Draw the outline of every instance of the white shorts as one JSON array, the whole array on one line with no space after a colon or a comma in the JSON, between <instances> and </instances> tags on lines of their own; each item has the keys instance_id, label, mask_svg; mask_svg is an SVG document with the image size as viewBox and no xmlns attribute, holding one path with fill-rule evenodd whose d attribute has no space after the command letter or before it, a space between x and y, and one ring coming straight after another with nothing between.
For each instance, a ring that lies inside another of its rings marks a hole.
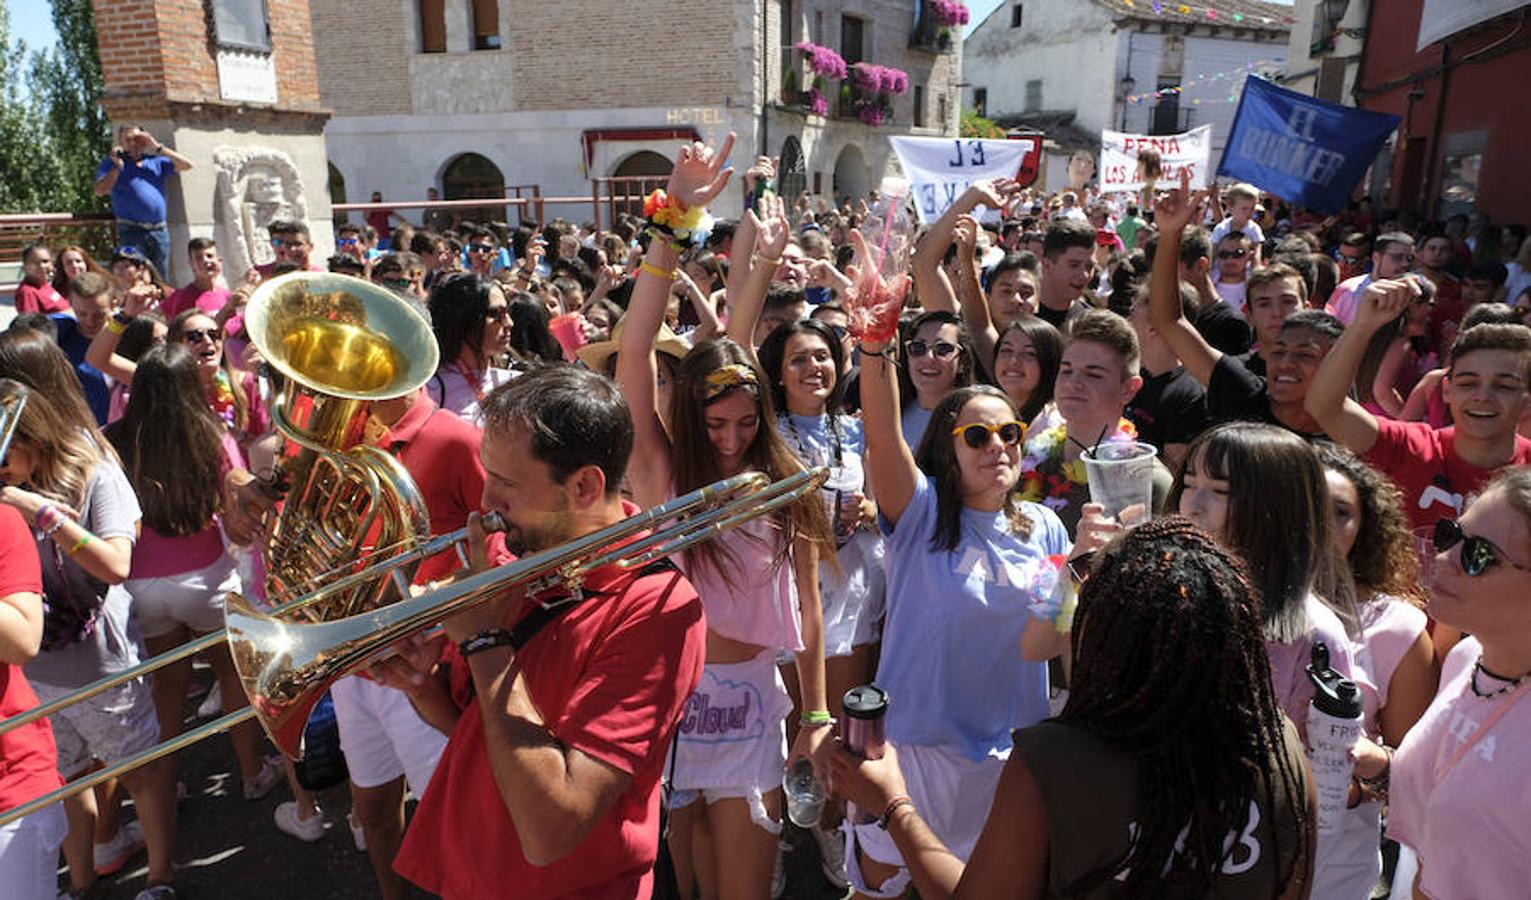
<instances>
[{"instance_id":1,"label":"white shorts","mask_svg":"<svg viewBox=\"0 0 1531 900\"><path fill-rule=\"evenodd\" d=\"M447 736L423 720L403 692L357 676L348 676L335 682L331 689L335 716L351 782L362 788L377 787L404 776L416 797L423 795L447 743Z\"/></svg>"},{"instance_id":2,"label":"white shorts","mask_svg":"<svg viewBox=\"0 0 1531 900\"><path fill-rule=\"evenodd\" d=\"M57 747L59 772L66 780L78 775L96 758L108 766L153 746L159 741L159 728L149 684L145 678L137 678L67 707L49 716ZM41 703L47 703L71 693L74 689L57 687L34 681L32 685Z\"/></svg>"},{"instance_id":3,"label":"white shorts","mask_svg":"<svg viewBox=\"0 0 1531 900\"><path fill-rule=\"evenodd\" d=\"M7 900L53 900L58 896L57 875L59 847L68 828L62 804L53 804L12 823L0 827L0 885Z\"/></svg>"},{"instance_id":4,"label":"white shorts","mask_svg":"<svg viewBox=\"0 0 1531 900\"><path fill-rule=\"evenodd\" d=\"M1005 761L1002 757L991 757L975 762L949 746L897 745L899 761L909 795L921 817L952 854L966 863L985 824ZM875 823L847 828L846 869L849 879L858 892L875 897L897 897L907 889L911 880L900 853L888 833ZM861 853L878 862L899 867L899 871L875 890L868 887L860 870L855 851L859 842ZM881 809L869 813L881 816Z\"/></svg>"},{"instance_id":5,"label":"white shorts","mask_svg":"<svg viewBox=\"0 0 1531 900\"><path fill-rule=\"evenodd\" d=\"M195 633L207 633L224 627L225 596L231 591L241 591L242 582L234 559L225 554L212 564L201 569L170 576L130 579L123 584L133 599L134 610L145 640L169 634L182 624Z\"/></svg>"},{"instance_id":6,"label":"white shorts","mask_svg":"<svg viewBox=\"0 0 1531 900\"><path fill-rule=\"evenodd\" d=\"M853 539L840 548L838 558L841 570L837 575L831 566L821 565L820 589L823 608L825 657L849 656L856 647L875 643L880 639L881 625L885 611L886 577L884 565L884 544L880 536L868 531L858 531Z\"/></svg>"},{"instance_id":7,"label":"white shorts","mask_svg":"<svg viewBox=\"0 0 1531 900\"><path fill-rule=\"evenodd\" d=\"M741 797L748 802L753 822L772 834L779 834L781 824L771 819L765 809L763 796L781 785L786 756L784 718L793 708L771 651L763 651L747 662L706 665L697 688L684 704L675 749L672 807L680 808L701 797L709 801Z\"/></svg>"}]
</instances>

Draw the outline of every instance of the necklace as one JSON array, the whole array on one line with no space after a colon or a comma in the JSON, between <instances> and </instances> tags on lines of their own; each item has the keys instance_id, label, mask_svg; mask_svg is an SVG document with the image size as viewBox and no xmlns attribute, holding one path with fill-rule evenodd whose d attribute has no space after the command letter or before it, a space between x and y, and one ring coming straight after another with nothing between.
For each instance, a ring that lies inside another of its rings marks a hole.
<instances>
[{"instance_id":1,"label":"necklace","mask_svg":"<svg viewBox=\"0 0 1531 900\"><path fill-rule=\"evenodd\" d=\"M826 413L826 432L831 444L832 468L838 481L840 471L843 467L843 451L837 416L832 413ZM841 516L841 506L843 499L843 490L836 487L829 515L835 534L837 546L841 546L850 539L854 532L843 527ZM801 460L806 465L816 464L817 453L810 453L808 446L798 430L794 414L788 412L784 416ZM830 489L825 487L826 492Z\"/></svg>"},{"instance_id":2,"label":"necklace","mask_svg":"<svg viewBox=\"0 0 1531 900\"><path fill-rule=\"evenodd\" d=\"M1481 655L1474 664L1474 668L1470 681L1470 686L1474 695L1481 698L1488 699L1508 693L1519 687L1529 675L1523 674L1514 678L1510 678L1496 674L1484 666ZM1479 688L1477 679L1480 674L1494 681L1500 682L1501 686L1493 690L1486 691Z\"/></svg>"}]
</instances>

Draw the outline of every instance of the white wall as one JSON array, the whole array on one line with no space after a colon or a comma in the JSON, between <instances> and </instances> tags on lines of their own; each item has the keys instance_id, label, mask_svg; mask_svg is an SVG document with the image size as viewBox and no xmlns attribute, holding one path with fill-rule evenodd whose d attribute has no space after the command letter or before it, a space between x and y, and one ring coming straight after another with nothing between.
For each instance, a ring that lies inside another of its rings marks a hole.
<instances>
[{"instance_id":1,"label":"white wall","mask_svg":"<svg viewBox=\"0 0 1531 900\"><path fill-rule=\"evenodd\" d=\"M987 110L991 117L1026 112L1026 81L1043 80L1041 110L1076 110L1076 124L1093 132L1112 124L1116 75L1111 65L1100 64L1116 56L1116 38L1105 9L1087 0L1027 0L1021 29L1011 28L1011 3L1002 4L964 43L963 80L969 84L963 101L970 106L973 89L987 89Z\"/></svg>"}]
</instances>

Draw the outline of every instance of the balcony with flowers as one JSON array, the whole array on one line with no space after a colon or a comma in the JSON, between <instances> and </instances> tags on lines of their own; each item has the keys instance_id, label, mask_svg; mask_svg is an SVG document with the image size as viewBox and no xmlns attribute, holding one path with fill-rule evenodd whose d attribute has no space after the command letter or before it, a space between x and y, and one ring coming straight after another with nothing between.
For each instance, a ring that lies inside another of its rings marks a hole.
<instances>
[{"instance_id":1,"label":"balcony with flowers","mask_svg":"<svg viewBox=\"0 0 1531 900\"><path fill-rule=\"evenodd\" d=\"M865 63L858 63L851 67L850 76L840 87L838 114L844 118L857 118L864 124L874 127L886 124L892 120L892 98L907 93L910 84L909 73L897 68Z\"/></svg>"},{"instance_id":2,"label":"balcony with flowers","mask_svg":"<svg viewBox=\"0 0 1531 900\"><path fill-rule=\"evenodd\" d=\"M970 12L966 5L958 0L920 0L916 7L914 26L911 30L909 48L938 53L950 51L960 37L960 30L970 22Z\"/></svg>"},{"instance_id":3,"label":"balcony with flowers","mask_svg":"<svg viewBox=\"0 0 1531 900\"><path fill-rule=\"evenodd\" d=\"M844 80L849 72L846 62L835 50L808 42L800 42L793 47L802 57L792 65L788 65L783 76L781 104L818 116L828 116L830 109L830 98L838 95L839 89L833 85Z\"/></svg>"}]
</instances>

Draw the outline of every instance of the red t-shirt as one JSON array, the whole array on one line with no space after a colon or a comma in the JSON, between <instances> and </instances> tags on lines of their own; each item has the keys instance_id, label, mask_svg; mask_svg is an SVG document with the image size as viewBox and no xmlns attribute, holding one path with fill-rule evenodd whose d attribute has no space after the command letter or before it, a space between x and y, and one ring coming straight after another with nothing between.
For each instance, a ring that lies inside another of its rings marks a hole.
<instances>
[{"instance_id":1,"label":"red t-shirt","mask_svg":"<svg viewBox=\"0 0 1531 900\"><path fill-rule=\"evenodd\" d=\"M231 292L226 288L217 286L204 291L193 282L171 293L161 305L161 313L168 320L188 309L196 308L209 315L215 315L226 304Z\"/></svg>"},{"instance_id":2,"label":"red t-shirt","mask_svg":"<svg viewBox=\"0 0 1531 900\"><path fill-rule=\"evenodd\" d=\"M1460 515L1466 498L1475 493L1497 473L1498 469L1484 469L1470 464L1454 453L1454 427L1436 429L1427 423L1378 419L1378 441L1366 455L1366 461L1382 470L1390 477L1403 495L1405 511L1414 527L1430 527L1440 518L1455 518ZM1513 456L1507 465L1531 464L1531 440L1517 435Z\"/></svg>"},{"instance_id":3,"label":"red t-shirt","mask_svg":"<svg viewBox=\"0 0 1531 900\"><path fill-rule=\"evenodd\" d=\"M39 286L23 281L16 289L14 297L14 309L17 314L64 312L70 310L70 303L49 282Z\"/></svg>"},{"instance_id":4,"label":"red t-shirt","mask_svg":"<svg viewBox=\"0 0 1531 900\"><path fill-rule=\"evenodd\" d=\"M0 811L8 810L61 786L62 782L56 767L57 754L51 727L47 719L42 719L0 736ZM30 530L17 510L9 506L0 506L0 597L25 591L41 595L42 589L38 551ZM25 679L20 666L0 662L0 720L38 706L37 697Z\"/></svg>"},{"instance_id":5,"label":"red t-shirt","mask_svg":"<svg viewBox=\"0 0 1531 900\"><path fill-rule=\"evenodd\" d=\"M413 479L425 502L433 535L447 534L465 526L469 513L479 510L486 476L478 454L483 432L449 411L442 410L422 391L411 407L376 443L395 454ZM455 551L448 550L422 562L415 575L416 583L425 583L442 577L456 570L460 564Z\"/></svg>"},{"instance_id":6,"label":"red t-shirt","mask_svg":"<svg viewBox=\"0 0 1531 900\"><path fill-rule=\"evenodd\" d=\"M464 709L393 865L398 874L447 900L504 896L614 898L647 898L652 892L652 867L658 848L659 779L682 707L699 680L705 657L705 620L696 591L674 570L646 577L608 565L585 580L586 599L546 625L517 655L532 699L557 740L633 776L628 789L573 852L542 868L526 862L513 824L495 783L485 745L483 721L466 666L453 648L447 650L455 698ZM502 542L493 542L492 559L507 561Z\"/></svg>"}]
</instances>

